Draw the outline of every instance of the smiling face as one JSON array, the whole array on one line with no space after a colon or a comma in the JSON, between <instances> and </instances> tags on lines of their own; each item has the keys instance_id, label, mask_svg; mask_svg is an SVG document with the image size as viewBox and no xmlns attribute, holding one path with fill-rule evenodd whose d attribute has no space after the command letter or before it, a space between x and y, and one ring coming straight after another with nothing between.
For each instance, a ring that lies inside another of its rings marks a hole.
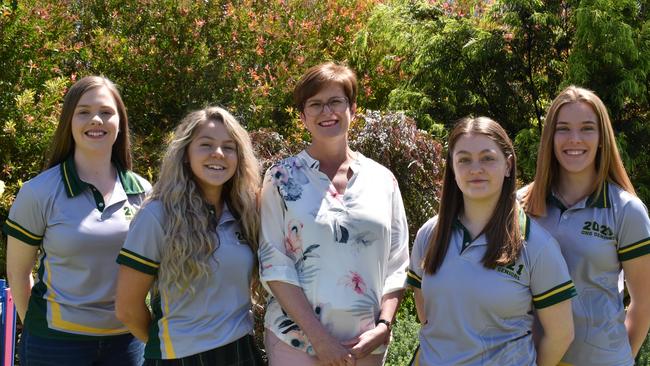
<instances>
[{"instance_id":1,"label":"smiling face","mask_svg":"<svg viewBox=\"0 0 650 366\"><path fill-rule=\"evenodd\" d=\"M566 104L560 108L557 114L554 136L554 153L560 167L560 174L580 175L584 175L588 177L596 173L596 163L595 161L598 149L600 134L598 122L598 116L588 103L580 102L574 102Z\"/></svg>"},{"instance_id":2,"label":"smiling face","mask_svg":"<svg viewBox=\"0 0 650 366\"><path fill-rule=\"evenodd\" d=\"M356 104L348 102L346 95L341 85L334 83L328 83L323 86L319 92L305 101L301 118L306 128L310 131L313 142L325 142L329 140L346 139L349 126L356 109ZM315 115L306 112L311 109L318 109L319 104L322 108L322 112ZM346 108L340 108L344 104Z\"/></svg>"},{"instance_id":3,"label":"smiling face","mask_svg":"<svg viewBox=\"0 0 650 366\"><path fill-rule=\"evenodd\" d=\"M506 158L495 142L486 135L478 134L464 134L457 140L452 153L453 169L456 183L463 195L465 202L472 201L485 201L498 200L502 190L504 178L509 176L511 168L511 158Z\"/></svg>"},{"instance_id":4,"label":"smiling face","mask_svg":"<svg viewBox=\"0 0 650 366\"><path fill-rule=\"evenodd\" d=\"M237 148L236 143L227 130L223 123L211 120L198 127L195 136L187 148L187 156L194 180L199 185L206 200L213 203L219 199L223 185L236 173L238 161Z\"/></svg>"},{"instance_id":5,"label":"smiling face","mask_svg":"<svg viewBox=\"0 0 650 366\"><path fill-rule=\"evenodd\" d=\"M111 154L112 147L117 138L120 120L116 103L111 93L108 88L102 86L93 88L84 93L79 100L74 110L71 122L71 129L76 151L86 154Z\"/></svg>"}]
</instances>

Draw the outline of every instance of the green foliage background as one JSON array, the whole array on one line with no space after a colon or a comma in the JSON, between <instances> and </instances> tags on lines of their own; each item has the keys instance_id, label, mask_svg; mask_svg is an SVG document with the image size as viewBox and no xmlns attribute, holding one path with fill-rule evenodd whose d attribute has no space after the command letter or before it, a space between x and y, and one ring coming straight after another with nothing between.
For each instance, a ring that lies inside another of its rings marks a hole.
<instances>
[{"instance_id":1,"label":"green foliage background","mask_svg":"<svg viewBox=\"0 0 650 366\"><path fill-rule=\"evenodd\" d=\"M399 180L413 233L436 209L445 133L454 121L466 115L487 115L501 122L514 139L519 156L519 170L522 183L532 179L544 113L551 100L565 85L578 84L595 90L608 106L627 168L642 200L650 202L649 104L650 35L649 0L329 0L325 1L297 0L255 1L98 0L0 0L0 179L5 191L0 193L0 223L4 220L21 184L41 171L66 88L87 74L104 74L119 85L129 112L133 134L136 171L154 181L167 136L183 113L210 104L226 106L253 132L259 155L266 164L303 146L308 139L291 104L291 89L305 68L329 59L347 63L358 72L360 86L359 105L362 110L375 110L387 113L363 113L353 128L351 145L393 169ZM403 306L388 363L402 365L410 351L415 320L413 307ZM411 119L388 111L403 111ZM4 264L4 250L0 250L0 262Z\"/></svg>"}]
</instances>

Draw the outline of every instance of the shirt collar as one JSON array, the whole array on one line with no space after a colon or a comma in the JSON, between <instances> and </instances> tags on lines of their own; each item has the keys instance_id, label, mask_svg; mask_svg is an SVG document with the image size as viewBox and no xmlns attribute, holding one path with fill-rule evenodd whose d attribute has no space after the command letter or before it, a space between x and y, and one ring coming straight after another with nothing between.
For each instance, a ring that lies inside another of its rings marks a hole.
<instances>
[{"instance_id":1,"label":"shirt collar","mask_svg":"<svg viewBox=\"0 0 650 366\"><path fill-rule=\"evenodd\" d=\"M297 156L305 163L305 165L311 169L318 170L320 166L320 162L309 155L306 150L302 150Z\"/></svg>"},{"instance_id":2,"label":"shirt collar","mask_svg":"<svg viewBox=\"0 0 650 366\"><path fill-rule=\"evenodd\" d=\"M320 162L316 159L311 156L306 150L302 150L297 156L304 161L305 165L314 170L319 170ZM360 152L356 152L357 157L350 165L350 169L352 169L353 173L359 173L361 166L361 161L366 158Z\"/></svg>"},{"instance_id":3,"label":"shirt collar","mask_svg":"<svg viewBox=\"0 0 650 366\"><path fill-rule=\"evenodd\" d=\"M609 195L609 186L607 181L604 181L601 187L600 192L594 192L589 196L575 204L574 207L579 208L593 207L594 208L607 208L611 207L611 201ZM567 209L561 201L557 198L553 192L550 192L547 198L547 202L559 208L563 211Z\"/></svg>"},{"instance_id":4,"label":"shirt collar","mask_svg":"<svg viewBox=\"0 0 650 366\"><path fill-rule=\"evenodd\" d=\"M586 206L590 207L603 208L607 208L611 207L611 202L609 196L609 186L607 181L604 181L601 187L600 192L595 192L591 195L589 197L586 202Z\"/></svg>"},{"instance_id":5,"label":"shirt collar","mask_svg":"<svg viewBox=\"0 0 650 366\"><path fill-rule=\"evenodd\" d=\"M471 235L469 231L462 223L457 217L452 223L452 228L455 230L459 230L463 233L462 246L462 251L471 245L487 245L487 241L484 233L481 233L473 242ZM530 231L530 217L526 214L522 208L518 208L519 215L519 219L520 231L522 236L524 240L528 240L529 235Z\"/></svg>"},{"instance_id":6,"label":"shirt collar","mask_svg":"<svg viewBox=\"0 0 650 366\"><path fill-rule=\"evenodd\" d=\"M224 202L222 204L222 211L217 226L220 226L226 223L236 220L234 216L231 212L228 206L229 205ZM210 214L214 217L216 213L215 206L211 205L208 205Z\"/></svg>"},{"instance_id":7,"label":"shirt collar","mask_svg":"<svg viewBox=\"0 0 650 366\"><path fill-rule=\"evenodd\" d=\"M478 237L473 240L471 235L469 231L462 223L457 217L452 223L452 228L455 230L459 230L462 234L461 251L463 251L471 246L488 245L484 233L481 233Z\"/></svg>"},{"instance_id":8,"label":"shirt collar","mask_svg":"<svg viewBox=\"0 0 650 366\"><path fill-rule=\"evenodd\" d=\"M75 167L73 155L70 155L64 162L60 164L61 174L66 190L66 194L70 198L78 195L88 188L88 184L80 179ZM117 165L115 165L117 170L119 179L126 194L141 194L145 192L137 177L133 172L123 169Z\"/></svg>"}]
</instances>

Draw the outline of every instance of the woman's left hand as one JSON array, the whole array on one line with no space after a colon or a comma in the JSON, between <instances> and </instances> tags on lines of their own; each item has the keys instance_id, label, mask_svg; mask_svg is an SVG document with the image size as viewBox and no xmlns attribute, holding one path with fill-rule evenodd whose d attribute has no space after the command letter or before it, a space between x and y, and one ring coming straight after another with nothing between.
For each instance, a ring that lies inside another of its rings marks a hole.
<instances>
[{"instance_id":1,"label":"woman's left hand","mask_svg":"<svg viewBox=\"0 0 650 366\"><path fill-rule=\"evenodd\" d=\"M341 343L344 347L348 348L352 354L356 359L362 359L368 355L382 344L388 344L390 337L390 332L387 326L380 322L375 328L369 330L354 338Z\"/></svg>"}]
</instances>

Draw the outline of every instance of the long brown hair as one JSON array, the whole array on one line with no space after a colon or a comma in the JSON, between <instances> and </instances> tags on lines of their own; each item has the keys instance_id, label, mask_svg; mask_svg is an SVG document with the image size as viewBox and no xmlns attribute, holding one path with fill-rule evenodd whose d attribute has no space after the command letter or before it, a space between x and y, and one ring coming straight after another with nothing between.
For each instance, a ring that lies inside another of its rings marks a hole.
<instances>
[{"instance_id":1,"label":"long brown hair","mask_svg":"<svg viewBox=\"0 0 650 366\"><path fill-rule=\"evenodd\" d=\"M118 90L113 82L106 78L101 76L87 76L76 82L67 92L64 101L58 125L52 140L50 150L50 156L45 168L46 169L50 168L63 162L74 152L75 144L72 134L71 124L75 109L83 94L92 89L100 87L104 87L108 89L112 95L115 101L119 118L119 131L115 141L112 147L111 160L121 168L129 170L132 168L128 119L125 106Z\"/></svg>"},{"instance_id":2,"label":"long brown hair","mask_svg":"<svg viewBox=\"0 0 650 366\"><path fill-rule=\"evenodd\" d=\"M600 98L592 91L572 85L564 89L552 102L545 119L544 126L539 146L535 177L534 182L530 184L522 196L522 203L527 213L534 216L546 216L546 200L557 180L559 175L559 163L554 152L554 138L557 122L557 116L561 108L566 104L579 102L588 104L594 111L598 117L599 137L599 148L595 158L597 175L592 187L591 191L599 195L604 182L608 180L614 182L630 193L636 195L635 191L625 169L617 147L614 133L606 107Z\"/></svg>"},{"instance_id":3,"label":"long brown hair","mask_svg":"<svg viewBox=\"0 0 650 366\"><path fill-rule=\"evenodd\" d=\"M429 242L423 263L424 271L428 274L435 274L442 265L449 247L454 222L462 211L464 201L463 194L456 182L454 172L452 155L456 144L460 137L470 134L486 136L495 142L505 157L511 159L510 173L504 180L500 196L492 216L483 231L487 239L487 250L481 261L486 268L493 268L498 265L503 265L513 262L519 255L523 244L517 211L516 192L516 158L513 145L505 130L495 121L486 117L466 117L457 122L449 136L440 207L437 223Z\"/></svg>"}]
</instances>

